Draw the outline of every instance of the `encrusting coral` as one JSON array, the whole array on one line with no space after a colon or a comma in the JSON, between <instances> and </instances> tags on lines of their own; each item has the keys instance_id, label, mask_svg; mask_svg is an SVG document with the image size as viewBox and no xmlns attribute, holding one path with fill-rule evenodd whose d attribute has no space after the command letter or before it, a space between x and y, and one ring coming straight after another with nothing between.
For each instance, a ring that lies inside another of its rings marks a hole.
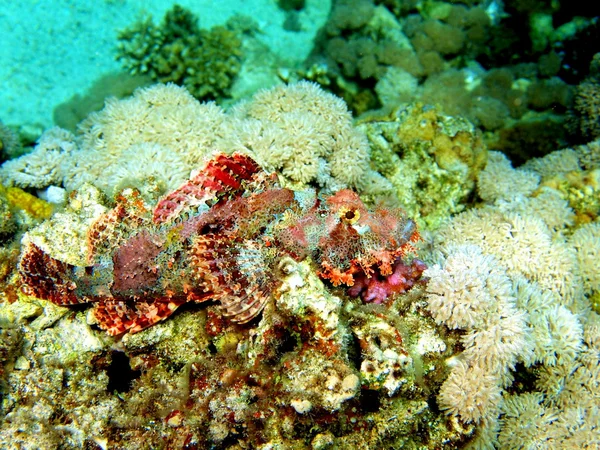
<instances>
[{"instance_id":1,"label":"encrusting coral","mask_svg":"<svg viewBox=\"0 0 600 450\"><path fill-rule=\"evenodd\" d=\"M367 115L358 121L358 128L366 134L371 146L371 160L374 168L380 172L392 186L387 188L419 223L429 228L437 228L449 213L456 213L463 209L469 196L475 188L475 180L485 165L487 158L487 150L479 132L467 120L443 115L435 108L419 104L404 107L399 107L384 115L379 114Z\"/></svg>"}]
</instances>

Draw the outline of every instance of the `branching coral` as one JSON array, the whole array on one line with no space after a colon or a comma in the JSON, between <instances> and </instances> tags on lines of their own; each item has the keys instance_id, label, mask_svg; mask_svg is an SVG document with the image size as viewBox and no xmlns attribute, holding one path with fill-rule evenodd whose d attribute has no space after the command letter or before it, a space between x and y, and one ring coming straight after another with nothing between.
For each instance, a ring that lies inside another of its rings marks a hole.
<instances>
[{"instance_id":1,"label":"branching coral","mask_svg":"<svg viewBox=\"0 0 600 450\"><path fill-rule=\"evenodd\" d=\"M241 42L235 33L221 26L208 30L200 30L197 25L197 18L189 11L176 4L165 16L161 26L154 25L150 19L146 19L120 32L119 59L123 60L125 67L135 74L148 74L156 81L165 83L172 82L184 86L197 98L217 99L227 94L235 76L239 72L241 64Z\"/></svg>"}]
</instances>

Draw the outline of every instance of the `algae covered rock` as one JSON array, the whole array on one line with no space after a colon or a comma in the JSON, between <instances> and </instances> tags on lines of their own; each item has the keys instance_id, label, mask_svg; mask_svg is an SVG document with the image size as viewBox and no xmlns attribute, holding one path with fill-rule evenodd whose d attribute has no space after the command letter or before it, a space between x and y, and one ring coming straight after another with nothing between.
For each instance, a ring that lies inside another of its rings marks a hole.
<instances>
[{"instance_id":1,"label":"algae covered rock","mask_svg":"<svg viewBox=\"0 0 600 450\"><path fill-rule=\"evenodd\" d=\"M479 172L484 168L487 158L487 151L480 134L471 123L462 118L445 116L432 107L415 104L411 106L398 108L385 115L376 115L366 116L360 120L358 128L366 133L371 145L371 165L392 183L395 194L408 213L427 228L437 228L444 218L463 209L475 187L475 181Z\"/></svg>"}]
</instances>

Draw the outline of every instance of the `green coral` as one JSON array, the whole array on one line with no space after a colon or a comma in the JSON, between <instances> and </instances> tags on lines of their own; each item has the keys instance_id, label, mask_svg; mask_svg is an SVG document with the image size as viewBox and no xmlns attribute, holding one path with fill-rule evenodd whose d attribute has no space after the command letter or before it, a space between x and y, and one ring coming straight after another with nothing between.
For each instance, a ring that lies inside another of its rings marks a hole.
<instances>
[{"instance_id":1,"label":"green coral","mask_svg":"<svg viewBox=\"0 0 600 450\"><path fill-rule=\"evenodd\" d=\"M132 74L148 74L155 80L165 83L172 82L186 87L197 99L217 99L228 95L229 90L241 66L241 42L236 33L223 26L217 26L209 30L199 29L197 17L189 11L176 4L165 16L161 25L155 25L150 17L137 22L119 33L118 58Z\"/></svg>"},{"instance_id":2,"label":"green coral","mask_svg":"<svg viewBox=\"0 0 600 450\"><path fill-rule=\"evenodd\" d=\"M387 116L376 116L365 117L359 127L366 133L371 145L371 165L392 183L396 196L409 215L429 229L436 229L448 215L462 210L474 188L477 175L484 168L487 158L487 151L480 135L466 119L448 117L441 114L434 108L417 104L410 107L393 111Z\"/></svg>"},{"instance_id":3,"label":"green coral","mask_svg":"<svg viewBox=\"0 0 600 450\"><path fill-rule=\"evenodd\" d=\"M18 136L13 130L5 125L0 121L0 162L18 156L22 151L22 146Z\"/></svg>"}]
</instances>

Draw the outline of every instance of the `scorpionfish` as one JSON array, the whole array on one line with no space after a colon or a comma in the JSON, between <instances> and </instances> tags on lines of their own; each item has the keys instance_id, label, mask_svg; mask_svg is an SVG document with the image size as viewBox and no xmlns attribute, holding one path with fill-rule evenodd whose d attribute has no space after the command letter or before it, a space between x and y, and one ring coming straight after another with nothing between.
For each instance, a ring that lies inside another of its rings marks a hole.
<instances>
[{"instance_id":1,"label":"scorpionfish","mask_svg":"<svg viewBox=\"0 0 600 450\"><path fill-rule=\"evenodd\" d=\"M34 243L26 244L18 266L24 293L62 305L92 303L97 324L111 335L138 332L170 316L178 307L187 302L216 301L222 315L237 323L245 323L256 317L276 291L282 280L281 260L285 256L300 260L311 256L320 276L335 285L353 286L356 279L365 289L371 280L378 280L378 286L385 285L386 279L394 280L392 292L405 292L419 280L426 265L415 259L408 265L401 259L419 237L415 224L401 209L377 209L370 212L354 191L342 190L326 198L321 198L312 190L297 192L279 186L276 175L265 173L250 156L237 153L230 155L218 153L179 188L161 198L154 208L149 208L136 190L126 190L117 197L115 207L99 217L88 230L88 265L74 266L52 256ZM358 296L362 288L351 292Z\"/></svg>"}]
</instances>

